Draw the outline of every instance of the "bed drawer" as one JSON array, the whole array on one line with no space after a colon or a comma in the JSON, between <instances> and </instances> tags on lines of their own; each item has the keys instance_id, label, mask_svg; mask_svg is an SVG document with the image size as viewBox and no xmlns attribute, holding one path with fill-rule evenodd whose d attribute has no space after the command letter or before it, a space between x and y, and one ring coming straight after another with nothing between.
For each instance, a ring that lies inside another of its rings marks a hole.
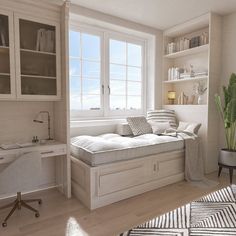
<instances>
[{"instance_id":1,"label":"bed drawer","mask_svg":"<svg viewBox=\"0 0 236 236\"><path fill-rule=\"evenodd\" d=\"M164 158L153 158L153 167L154 165L153 171L153 175L155 179L158 178L166 178L164 177L175 175L184 172L184 158L183 153L179 152L181 153L176 153L176 155L172 155L171 158L166 157Z\"/></svg>"},{"instance_id":2,"label":"bed drawer","mask_svg":"<svg viewBox=\"0 0 236 236\"><path fill-rule=\"evenodd\" d=\"M140 161L131 163L124 163L121 165L117 165L117 163L114 167L101 169L98 175L98 195L101 196L130 188L143 183L147 181L147 180L150 175L149 162L142 160L144 161Z\"/></svg>"}]
</instances>

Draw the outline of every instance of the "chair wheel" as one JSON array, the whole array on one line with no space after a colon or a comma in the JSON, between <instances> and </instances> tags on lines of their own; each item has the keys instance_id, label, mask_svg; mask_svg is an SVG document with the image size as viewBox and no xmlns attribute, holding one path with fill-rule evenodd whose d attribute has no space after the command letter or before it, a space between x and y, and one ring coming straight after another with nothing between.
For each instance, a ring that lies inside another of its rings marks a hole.
<instances>
[{"instance_id":1,"label":"chair wheel","mask_svg":"<svg viewBox=\"0 0 236 236\"><path fill-rule=\"evenodd\" d=\"M39 200L38 203L40 206L42 204L42 200Z\"/></svg>"},{"instance_id":2,"label":"chair wheel","mask_svg":"<svg viewBox=\"0 0 236 236\"><path fill-rule=\"evenodd\" d=\"M6 221L5 223L4 221L2 224L2 227L6 227L7 225Z\"/></svg>"},{"instance_id":3,"label":"chair wheel","mask_svg":"<svg viewBox=\"0 0 236 236\"><path fill-rule=\"evenodd\" d=\"M38 211L36 214L35 212L35 217L37 217L37 219L40 215Z\"/></svg>"}]
</instances>

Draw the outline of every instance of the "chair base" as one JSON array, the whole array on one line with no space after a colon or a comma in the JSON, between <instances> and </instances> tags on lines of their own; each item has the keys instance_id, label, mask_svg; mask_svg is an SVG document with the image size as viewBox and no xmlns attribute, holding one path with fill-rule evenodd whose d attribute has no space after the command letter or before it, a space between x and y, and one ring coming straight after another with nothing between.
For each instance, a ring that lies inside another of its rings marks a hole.
<instances>
[{"instance_id":1,"label":"chair base","mask_svg":"<svg viewBox=\"0 0 236 236\"><path fill-rule=\"evenodd\" d=\"M16 209L20 210L22 206L34 212L35 213L35 217L39 217L40 216L39 211L27 204L27 203L34 202L38 202L38 204L42 204L42 200L40 199L36 199L22 200L22 197L21 192L17 192L17 197L15 201L0 208L0 210L3 209L7 208L12 207L11 211L10 212L4 220L2 224L3 227L5 227L7 226L7 222L8 220L12 215L15 211Z\"/></svg>"}]
</instances>

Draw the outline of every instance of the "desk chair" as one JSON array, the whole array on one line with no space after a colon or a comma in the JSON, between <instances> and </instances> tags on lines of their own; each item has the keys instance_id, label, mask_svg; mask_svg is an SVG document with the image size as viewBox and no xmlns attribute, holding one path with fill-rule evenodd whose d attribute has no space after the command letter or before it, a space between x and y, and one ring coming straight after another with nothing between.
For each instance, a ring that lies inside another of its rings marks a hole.
<instances>
[{"instance_id":1,"label":"desk chair","mask_svg":"<svg viewBox=\"0 0 236 236\"><path fill-rule=\"evenodd\" d=\"M4 170L0 175L0 188L3 187L8 188L9 184L9 174L11 179L15 179L14 183L11 186L10 190L22 188L29 190L35 185L35 182L31 180L30 176L27 177L26 175L34 175L37 180L37 174L37 173L41 164L41 155L37 152L32 152L23 155L19 157L12 163L7 167ZM41 205L43 200L39 199L32 199L22 200L22 194L18 190L16 200L13 202L4 206L0 207L0 210L12 207L11 211L9 213L2 223L2 226L5 227L7 226L7 221L17 209L19 210L23 207L28 209L34 212L36 217L40 217L39 211L32 207L27 203L37 202ZM38 178L40 178L39 174Z\"/></svg>"}]
</instances>

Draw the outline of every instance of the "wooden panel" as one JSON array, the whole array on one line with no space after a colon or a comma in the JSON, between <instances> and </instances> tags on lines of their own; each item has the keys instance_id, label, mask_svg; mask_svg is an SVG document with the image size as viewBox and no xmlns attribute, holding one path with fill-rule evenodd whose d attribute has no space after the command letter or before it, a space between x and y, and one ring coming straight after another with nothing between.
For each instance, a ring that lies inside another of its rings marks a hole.
<instances>
[{"instance_id":1,"label":"wooden panel","mask_svg":"<svg viewBox=\"0 0 236 236\"><path fill-rule=\"evenodd\" d=\"M99 187L98 191L99 191L98 195L101 196L107 194L108 194L134 186L143 183L147 181L148 172L147 169L147 164L144 160L134 163L130 163L126 165L115 167L113 168L108 172L105 170L101 170L98 181L99 181Z\"/></svg>"}]
</instances>

